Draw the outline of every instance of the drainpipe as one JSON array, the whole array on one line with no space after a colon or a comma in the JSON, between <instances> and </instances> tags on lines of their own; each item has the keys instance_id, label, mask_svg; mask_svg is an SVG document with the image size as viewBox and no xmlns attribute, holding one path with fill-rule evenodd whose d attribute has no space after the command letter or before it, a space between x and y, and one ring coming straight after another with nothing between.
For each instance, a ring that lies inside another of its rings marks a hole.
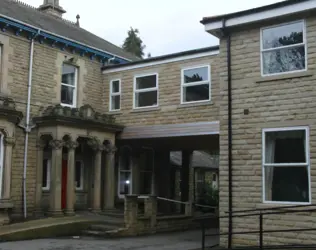
<instances>
[{"instance_id":1,"label":"drainpipe","mask_svg":"<svg viewBox=\"0 0 316 250\"><path fill-rule=\"evenodd\" d=\"M229 234L228 243L229 250L232 246L232 230L233 232L232 226L233 222L232 211L232 191L233 193L232 186L232 87L231 64L231 36L229 32L226 27L226 21L224 18L223 23L223 32L226 37L227 41L226 43L227 51L227 70L228 92L228 183L228 190L229 198L228 203L229 217L228 236Z\"/></svg>"},{"instance_id":2,"label":"drainpipe","mask_svg":"<svg viewBox=\"0 0 316 250\"><path fill-rule=\"evenodd\" d=\"M31 98L32 84L33 64L34 45L34 41L36 37L40 34L40 30L38 30L38 32L31 38L30 51L29 69L28 86L27 108L26 111L26 124L24 125L19 125L24 129L25 133L24 154L23 178L23 200L24 218L27 218L27 210L26 191L26 179L27 171L28 151L28 146L29 134L31 131L35 126L31 126L30 123L30 110Z\"/></svg>"}]
</instances>

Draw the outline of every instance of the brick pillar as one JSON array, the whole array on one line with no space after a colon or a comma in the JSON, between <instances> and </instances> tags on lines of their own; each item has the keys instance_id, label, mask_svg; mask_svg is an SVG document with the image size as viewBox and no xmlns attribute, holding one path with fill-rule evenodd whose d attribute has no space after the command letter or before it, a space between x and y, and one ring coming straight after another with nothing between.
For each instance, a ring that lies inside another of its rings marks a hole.
<instances>
[{"instance_id":1,"label":"brick pillar","mask_svg":"<svg viewBox=\"0 0 316 250\"><path fill-rule=\"evenodd\" d=\"M107 153L106 155L105 166L105 181L104 186L105 184L104 191L105 196L104 199L104 209L114 209L115 207L115 157L116 147L111 146L106 149Z\"/></svg>"},{"instance_id":2,"label":"brick pillar","mask_svg":"<svg viewBox=\"0 0 316 250\"><path fill-rule=\"evenodd\" d=\"M41 140L38 140L37 145L37 154L36 173L36 183L35 202L35 215L40 215L42 212L41 203L42 195L43 167L43 156L45 144L45 142Z\"/></svg>"},{"instance_id":3,"label":"brick pillar","mask_svg":"<svg viewBox=\"0 0 316 250\"><path fill-rule=\"evenodd\" d=\"M135 226L136 226L137 222L138 210L138 196L136 195L125 195L124 212L124 221L127 228L131 228Z\"/></svg>"},{"instance_id":4,"label":"brick pillar","mask_svg":"<svg viewBox=\"0 0 316 250\"><path fill-rule=\"evenodd\" d=\"M145 199L144 204L145 212L145 216L151 217L150 218L151 224L151 228L152 228L154 232L157 222L157 197L152 195Z\"/></svg>"},{"instance_id":5,"label":"brick pillar","mask_svg":"<svg viewBox=\"0 0 316 250\"><path fill-rule=\"evenodd\" d=\"M10 200L11 198L11 171L12 153L12 149L15 144L15 139L12 137L6 137L4 141L5 150L4 161L4 166L3 185L2 200Z\"/></svg>"},{"instance_id":6,"label":"brick pillar","mask_svg":"<svg viewBox=\"0 0 316 250\"><path fill-rule=\"evenodd\" d=\"M67 191L66 198L67 196L66 205L66 209L65 214L70 216L75 214L74 213L74 209L75 191L75 180L74 182L75 176L75 150L79 145L80 144L76 141L69 141L65 144L68 149L67 171Z\"/></svg>"},{"instance_id":7,"label":"brick pillar","mask_svg":"<svg viewBox=\"0 0 316 250\"><path fill-rule=\"evenodd\" d=\"M62 185L61 181L62 175L62 150L64 143L64 141L60 140L53 140L49 143L52 148L52 161L51 172L50 193L50 203L49 214L53 216L58 216L62 215L61 202L61 189Z\"/></svg>"}]
</instances>

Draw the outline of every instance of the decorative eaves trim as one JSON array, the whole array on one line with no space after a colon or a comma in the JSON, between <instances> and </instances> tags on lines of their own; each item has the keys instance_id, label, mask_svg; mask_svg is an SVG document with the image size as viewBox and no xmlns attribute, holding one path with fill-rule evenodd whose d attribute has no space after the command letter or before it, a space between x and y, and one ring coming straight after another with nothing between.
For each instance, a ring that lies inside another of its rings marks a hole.
<instances>
[{"instance_id":1,"label":"decorative eaves trim","mask_svg":"<svg viewBox=\"0 0 316 250\"><path fill-rule=\"evenodd\" d=\"M58 35L22 22L6 16L1 14L0 15L0 19L1 29L4 33L9 27L13 27L15 31L15 35L19 36L21 32L26 31L28 34L28 39L32 39L38 33L38 40L41 44L45 40L53 46L57 43L59 44L62 51L66 47L70 48L73 53L78 51L81 56L88 54L91 60L98 58L100 62L104 62L107 58L108 59L115 57L117 62L123 64L128 62L131 60L116 55L108 52L102 51L92 47L73 40ZM47 41L48 38L51 41Z\"/></svg>"}]
</instances>

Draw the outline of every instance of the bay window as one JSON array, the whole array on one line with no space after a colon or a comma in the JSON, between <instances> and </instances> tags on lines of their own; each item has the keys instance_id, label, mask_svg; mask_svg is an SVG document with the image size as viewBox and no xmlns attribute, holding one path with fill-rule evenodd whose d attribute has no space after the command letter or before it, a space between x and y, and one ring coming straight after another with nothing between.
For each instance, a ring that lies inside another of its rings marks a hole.
<instances>
[{"instance_id":1,"label":"bay window","mask_svg":"<svg viewBox=\"0 0 316 250\"><path fill-rule=\"evenodd\" d=\"M307 53L305 27L305 21L299 21L261 29L261 45L262 75L265 76L275 74L279 74L283 73L290 72L302 71L307 69Z\"/></svg>"},{"instance_id":2,"label":"bay window","mask_svg":"<svg viewBox=\"0 0 316 250\"><path fill-rule=\"evenodd\" d=\"M263 129L263 136L263 194L264 202L275 203L310 203L311 196L310 177L309 138L309 131L307 127L297 127L295 128L271 129Z\"/></svg>"}]
</instances>

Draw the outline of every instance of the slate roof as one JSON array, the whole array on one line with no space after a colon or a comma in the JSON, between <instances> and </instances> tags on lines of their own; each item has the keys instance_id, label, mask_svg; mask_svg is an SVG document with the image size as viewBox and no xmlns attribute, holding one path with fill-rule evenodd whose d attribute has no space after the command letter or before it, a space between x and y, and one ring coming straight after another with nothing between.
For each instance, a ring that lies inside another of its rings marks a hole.
<instances>
[{"instance_id":1,"label":"slate roof","mask_svg":"<svg viewBox=\"0 0 316 250\"><path fill-rule=\"evenodd\" d=\"M14 0L0 0L0 16L3 15L17 20L36 27L46 31L78 42L115 55L132 61L139 60L139 58L124 51L119 47L101 38L82 28L77 26L72 22L68 21L64 19L58 18L46 13L42 13L34 7L28 5Z\"/></svg>"},{"instance_id":2,"label":"slate roof","mask_svg":"<svg viewBox=\"0 0 316 250\"><path fill-rule=\"evenodd\" d=\"M192 167L197 168L203 168L218 169L219 167L219 157L216 155L212 155L206 152L202 151L193 151ZM176 166L181 166L182 164L182 155L180 151L174 151L170 152L170 158L171 164L172 164Z\"/></svg>"}]
</instances>

